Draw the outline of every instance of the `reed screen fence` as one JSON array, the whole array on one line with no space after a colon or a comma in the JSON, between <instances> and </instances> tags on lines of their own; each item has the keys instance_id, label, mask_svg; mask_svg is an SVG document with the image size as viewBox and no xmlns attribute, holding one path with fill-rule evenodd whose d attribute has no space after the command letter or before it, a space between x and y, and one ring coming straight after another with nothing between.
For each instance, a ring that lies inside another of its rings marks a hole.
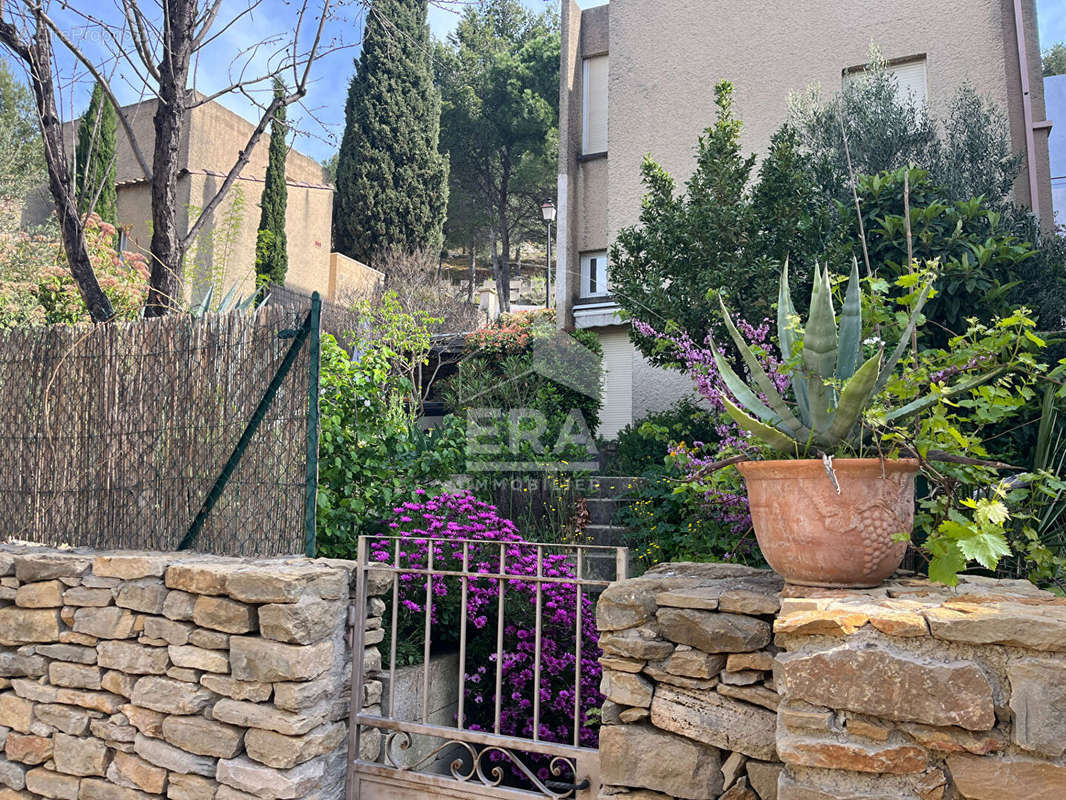
<instances>
[{"instance_id":1,"label":"reed screen fence","mask_svg":"<svg viewBox=\"0 0 1066 800\"><path fill-rule=\"evenodd\" d=\"M124 323L0 330L0 539L28 541L55 546L171 550L181 547L228 555L278 555L313 551L317 439L317 303L312 308L264 307L252 314L238 312L195 318L183 315Z\"/></svg>"}]
</instances>

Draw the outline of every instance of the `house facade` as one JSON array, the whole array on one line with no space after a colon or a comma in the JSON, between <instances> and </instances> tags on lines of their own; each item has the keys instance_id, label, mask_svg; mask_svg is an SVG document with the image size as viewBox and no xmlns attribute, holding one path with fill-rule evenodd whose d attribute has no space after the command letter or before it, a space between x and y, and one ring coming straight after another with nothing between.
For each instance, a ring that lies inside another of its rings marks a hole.
<instances>
[{"instance_id":1,"label":"house facade","mask_svg":"<svg viewBox=\"0 0 1066 800\"><path fill-rule=\"evenodd\" d=\"M872 5L836 0L816 4L775 2L726 3L703 0L616 0L582 10L574 0L564 0L562 9L557 300L560 326L595 328L603 344L606 370L601 434L610 438L628 423L669 405L692 388L687 377L650 366L628 341L628 330L611 295L607 251L619 230L638 221L643 193L640 170L643 157L649 153L681 182L692 173L697 136L714 120L714 85L723 78L735 84L735 112L744 124L744 150L764 155L773 132L787 116L789 94L818 85L826 96L837 91L846 77L865 63L871 44L877 45L901 82L927 102L934 114L945 109L957 88L966 81L1006 110L1014 149L1026 157L1015 186L1017 200L1051 220L1048 134L1033 0L886 0Z\"/></svg>"},{"instance_id":2,"label":"house facade","mask_svg":"<svg viewBox=\"0 0 1066 800\"><path fill-rule=\"evenodd\" d=\"M313 159L290 148L286 161L287 199L286 226L289 259L285 287L303 295L317 290L325 298L340 301L356 295L366 295L381 285L382 274L338 253L331 253L331 222L334 189L323 166ZM246 296L255 290L255 250L270 139L265 133L252 151L248 163L188 252L182 282L185 300L195 303L213 286L217 297L236 286L238 295ZM180 144L177 192L180 225L185 229L218 190L254 129L254 124L214 101L198 105L187 113ZM125 234L124 249L148 254L151 240L151 186L134 153L123 125L118 125L116 140L117 223ZM119 108L129 123L144 157L151 163L154 140L153 119L157 103L155 99ZM73 148L73 125L67 124L67 148Z\"/></svg>"}]
</instances>

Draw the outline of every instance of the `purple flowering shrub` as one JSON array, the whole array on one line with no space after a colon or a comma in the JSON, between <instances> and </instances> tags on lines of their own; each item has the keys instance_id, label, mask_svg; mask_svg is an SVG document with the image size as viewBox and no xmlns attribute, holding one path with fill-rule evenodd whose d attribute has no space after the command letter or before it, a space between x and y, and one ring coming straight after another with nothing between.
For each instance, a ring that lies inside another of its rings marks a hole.
<instances>
[{"instance_id":1,"label":"purple flowering shrub","mask_svg":"<svg viewBox=\"0 0 1066 800\"><path fill-rule=\"evenodd\" d=\"M634 321L633 326L641 335L660 340L680 358L699 393L719 416L716 431L719 437L717 443L681 442L671 448L670 455L673 464L685 474L687 486L695 488L702 494L705 510L712 520L741 537L751 530L751 521L746 493L736 471L710 472L707 467L731 455L757 453L762 446L726 415L722 398L729 395L716 366L709 338L699 345L685 334L666 334L641 321ZM751 346L767 374L779 392L784 393L791 381L770 342L770 322L766 320L756 326L740 317L734 320L740 333Z\"/></svg>"},{"instance_id":2,"label":"purple flowering shrub","mask_svg":"<svg viewBox=\"0 0 1066 800\"><path fill-rule=\"evenodd\" d=\"M499 574L502 549L505 579L504 647L501 662L502 691L500 725L501 734L532 738L537 583L521 578L537 575L537 547L525 541L512 521L499 515L497 508L465 492L430 497L421 489L417 500L397 507L389 524L391 537L371 540L370 553L374 561L397 564L405 568L426 568L430 560L430 537L440 540L433 543L433 569L460 570L464 562L464 540L479 540L466 545L467 570L476 574ZM539 738L548 741L573 743L577 613L577 584L563 582L541 584L542 619ZM467 594L467 642L464 729L493 731L495 711L496 647L499 580L491 577L469 579ZM604 699L598 690L601 675L594 603L584 591L581 602L581 640L580 745L595 747L598 740L598 710ZM461 606L461 583L457 577L434 576L431 585L432 643L446 647L458 643ZM398 595L400 610L398 637L421 637L425 619L426 579L424 575L401 575ZM543 547L541 575L556 578L575 578L574 556ZM547 758L526 757L544 779L549 777Z\"/></svg>"}]
</instances>

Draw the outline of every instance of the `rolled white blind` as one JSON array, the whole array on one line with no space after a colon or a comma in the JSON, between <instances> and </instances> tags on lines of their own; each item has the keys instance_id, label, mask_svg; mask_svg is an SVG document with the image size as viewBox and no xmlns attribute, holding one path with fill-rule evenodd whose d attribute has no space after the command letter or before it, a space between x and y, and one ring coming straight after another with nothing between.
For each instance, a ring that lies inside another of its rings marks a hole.
<instances>
[{"instance_id":1,"label":"rolled white blind","mask_svg":"<svg viewBox=\"0 0 1066 800\"><path fill-rule=\"evenodd\" d=\"M607 152L608 135L608 55L583 59L583 141L582 152L586 154Z\"/></svg>"},{"instance_id":2,"label":"rolled white blind","mask_svg":"<svg viewBox=\"0 0 1066 800\"><path fill-rule=\"evenodd\" d=\"M912 97L918 106L928 106L927 60L922 57L886 67L886 71L895 77L901 97ZM856 70L844 74L843 84L846 86L852 83L863 80L867 73L863 70Z\"/></svg>"}]
</instances>

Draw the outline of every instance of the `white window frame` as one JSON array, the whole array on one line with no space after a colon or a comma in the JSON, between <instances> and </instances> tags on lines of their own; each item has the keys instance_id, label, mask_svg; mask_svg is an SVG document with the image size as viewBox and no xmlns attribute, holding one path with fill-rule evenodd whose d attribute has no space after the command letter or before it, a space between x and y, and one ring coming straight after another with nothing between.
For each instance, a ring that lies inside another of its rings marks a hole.
<instances>
[{"instance_id":1,"label":"white window frame","mask_svg":"<svg viewBox=\"0 0 1066 800\"><path fill-rule=\"evenodd\" d=\"M580 257L580 288L579 297L583 299L605 297L609 296L610 290L607 254L606 250L583 252ZM595 291L592 290L592 259L598 259L595 272L596 284Z\"/></svg>"},{"instance_id":2,"label":"white window frame","mask_svg":"<svg viewBox=\"0 0 1066 800\"><path fill-rule=\"evenodd\" d=\"M606 142L603 148L590 151L589 147L590 131L589 111L590 103L590 82L589 78L590 64L594 59L609 58L606 54L595 56L585 57L582 61L582 155L591 155L606 152ZM608 122L605 118L604 123L605 129Z\"/></svg>"}]
</instances>

